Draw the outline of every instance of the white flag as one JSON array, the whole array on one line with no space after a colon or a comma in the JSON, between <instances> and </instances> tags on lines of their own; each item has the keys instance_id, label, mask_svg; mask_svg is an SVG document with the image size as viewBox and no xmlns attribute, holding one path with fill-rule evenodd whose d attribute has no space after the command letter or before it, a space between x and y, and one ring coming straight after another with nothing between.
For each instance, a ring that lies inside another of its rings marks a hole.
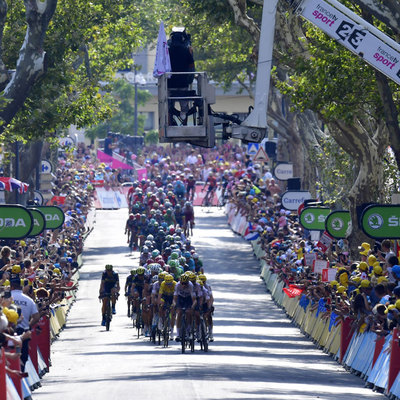
<instances>
[{"instance_id":1,"label":"white flag","mask_svg":"<svg viewBox=\"0 0 400 400\"><path fill-rule=\"evenodd\" d=\"M171 72L171 65L166 36L163 22L161 20L159 31L157 43L155 63L153 73L153 75L156 79L166 73Z\"/></svg>"}]
</instances>

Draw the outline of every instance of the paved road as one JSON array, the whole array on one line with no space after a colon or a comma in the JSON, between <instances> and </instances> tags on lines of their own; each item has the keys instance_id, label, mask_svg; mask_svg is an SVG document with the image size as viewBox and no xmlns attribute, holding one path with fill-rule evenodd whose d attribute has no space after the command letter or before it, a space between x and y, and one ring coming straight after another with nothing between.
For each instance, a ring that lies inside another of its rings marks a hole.
<instances>
[{"instance_id":1,"label":"paved road","mask_svg":"<svg viewBox=\"0 0 400 400\"><path fill-rule=\"evenodd\" d=\"M107 263L117 264L123 285L131 265L137 264L137 258L128 256L123 233L126 211L98 211L95 229L87 241L78 298L69 315L67 327L52 347L52 368L42 381L42 387L34 392L34 400L67 399L79 400L140 399L184 400L189 399L269 399L274 400L291 399L325 399L338 400L383 399L383 396L363 388L363 381L347 372L303 337L271 300L259 278L257 263L250 250L250 246L230 231L222 212L202 213L198 208L194 243L203 260L216 299L215 328L215 342L211 344L209 353L181 354L177 343L166 349L155 346L143 339L137 339L126 315L126 305L122 298L117 305L117 313L108 332L100 325L100 306L97 297L102 268Z\"/></svg>"}]
</instances>

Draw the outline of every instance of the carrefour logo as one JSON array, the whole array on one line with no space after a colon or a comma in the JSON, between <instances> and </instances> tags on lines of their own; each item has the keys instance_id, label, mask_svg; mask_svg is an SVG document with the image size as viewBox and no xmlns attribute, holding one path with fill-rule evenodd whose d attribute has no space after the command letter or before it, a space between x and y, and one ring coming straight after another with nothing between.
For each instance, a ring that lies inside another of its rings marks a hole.
<instances>
[{"instance_id":1,"label":"carrefour logo","mask_svg":"<svg viewBox=\"0 0 400 400\"><path fill-rule=\"evenodd\" d=\"M369 216L367 220L368 226L372 229L378 229L382 227L384 223L384 219L383 218L380 214L376 213L374 213Z\"/></svg>"}]
</instances>

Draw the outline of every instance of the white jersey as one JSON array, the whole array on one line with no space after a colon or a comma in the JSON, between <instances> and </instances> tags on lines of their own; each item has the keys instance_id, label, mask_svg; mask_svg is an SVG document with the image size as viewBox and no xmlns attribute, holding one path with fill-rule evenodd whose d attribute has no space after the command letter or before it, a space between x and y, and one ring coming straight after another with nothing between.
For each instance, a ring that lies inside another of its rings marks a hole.
<instances>
[{"instance_id":1,"label":"white jersey","mask_svg":"<svg viewBox=\"0 0 400 400\"><path fill-rule=\"evenodd\" d=\"M21 312L23 317L21 321L18 321L17 328L21 328L25 330L29 330L29 322L32 315L38 313L37 307L34 301L27 295L23 294L21 290L11 290L11 294L14 301L15 305L21 308Z\"/></svg>"}]
</instances>

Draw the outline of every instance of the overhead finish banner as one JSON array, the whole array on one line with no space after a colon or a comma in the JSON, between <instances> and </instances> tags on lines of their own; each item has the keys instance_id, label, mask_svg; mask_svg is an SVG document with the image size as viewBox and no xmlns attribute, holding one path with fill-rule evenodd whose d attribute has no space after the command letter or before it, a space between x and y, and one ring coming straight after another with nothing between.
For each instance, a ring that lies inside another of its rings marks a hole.
<instances>
[{"instance_id":1,"label":"overhead finish banner","mask_svg":"<svg viewBox=\"0 0 400 400\"><path fill-rule=\"evenodd\" d=\"M325 222L326 230L333 238L337 239L341 239L345 238L350 234L351 230L351 217L349 211L332 211L328 216Z\"/></svg>"},{"instance_id":2,"label":"overhead finish banner","mask_svg":"<svg viewBox=\"0 0 400 400\"><path fill-rule=\"evenodd\" d=\"M365 234L374 239L400 239L400 205L372 205L363 210L361 217L361 226Z\"/></svg>"},{"instance_id":3,"label":"overhead finish banner","mask_svg":"<svg viewBox=\"0 0 400 400\"><path fill-rule=\"evenodd\" d=\"M63 224L64 223L65 217L63 210L59 207L55 206L37 206L36 209L37 209L44 214L45 219L46 223L45 229L50 229L52 230L60 228Z\"/></svg>"},{"instance_id":4,"label":"overhead finish banner","mask_svg":"<svg viewBox=\"0 0 400 400\"><path fill-rule=\"evenodd\" d=\"M306 207L301 211L300 216L300 223L304 228L308 230L319 231L325 231L325 221L327 217L330 213L330 209L323 207Z\"/></svg>"},{"instance_id":5,"label":"overhead finish banner","mask_svg":"<svg viewBox=\"0 0 400 400\"><path fill-rule=\"evenodd\" d=\"M29 235L29 237L34 237L39 235L44 231L46 224L45 217L43 213L37 209L33 208L29 208L29 210L33 218L33 226L31 231Z\"/></svg>"},{"instance_id":6,"label":"overhead finish banner","mask_svg":"<svg viewBox=\"0 0 400 400\"><path fill-rule=\"evenodd\" d=\"M25 208L19 205L0 205L0 239L22 239L29 235L33 226L33 219L31 213Z\"/></svg>"},{"instance_id":7,"label":"overhead finish banner","mask_svg":"<svg viewBox=\"0 0 400 400\"><path fill-rule=\"evenodd\" d=\"M345 15L328 3L322 0L306 0L302 3L300 14L327 34L351 51L362 58L368 63L400 85L400 53L395 50L377 37Z\"/></svg>"}]
</instances>

